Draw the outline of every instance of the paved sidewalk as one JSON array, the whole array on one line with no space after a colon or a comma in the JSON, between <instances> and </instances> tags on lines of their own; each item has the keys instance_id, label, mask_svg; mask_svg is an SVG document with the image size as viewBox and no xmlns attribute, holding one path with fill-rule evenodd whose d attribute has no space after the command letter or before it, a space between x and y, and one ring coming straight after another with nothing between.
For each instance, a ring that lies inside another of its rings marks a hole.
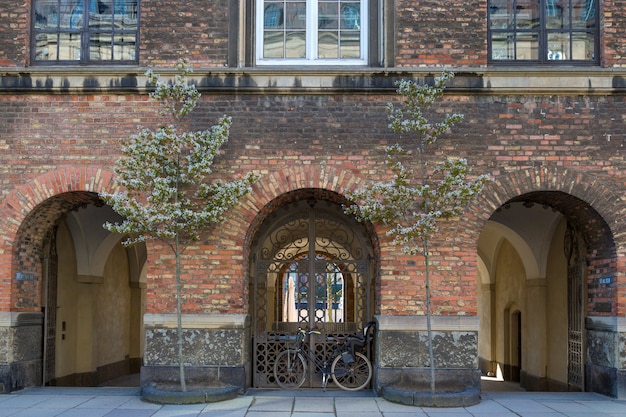
<instances>
[{"instance_id":1,"label":"paved sidewalk","mask_svg":"<svg viewBox=\"0 0 626 417\"><path fill-rule=\"evenodd\" d=\"M374 396L371 392L347 393L339 391L322 393L315 391L284 392L278 391L254 391L250 394L231 400L212 404L177 406L149 404L140 400L138 388L31 388L10 394L0 395L0 416L31 417L71 416L76 417L236 417L425 417L555 417L559 416L578 417L626 417L626 401L619 401L592 393L538 393L516 392L483 392L483 399L480 404L471 407L434 409L398 405Z\"/></svg>"}]
</instances>

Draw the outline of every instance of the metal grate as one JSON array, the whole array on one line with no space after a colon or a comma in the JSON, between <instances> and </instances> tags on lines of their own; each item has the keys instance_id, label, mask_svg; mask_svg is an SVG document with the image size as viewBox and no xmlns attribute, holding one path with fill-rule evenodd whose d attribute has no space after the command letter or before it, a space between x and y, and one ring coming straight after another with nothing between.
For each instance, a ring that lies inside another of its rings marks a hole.
<instances>
[{"instance_id":1,"label":"metal grate","mask_svg":"<svg viewBox=\"0 0 626 417\"><path fill-rule=\"evenodd\" d=\"M278 387L272 372L276 356L295 340L295 334L298 328L321 331L319 335L311 335L310 346L318 356L331 355L334 337L356 333L365 323L371 320L372 308L372 252L362 232L362 226L341 212L341 208L308 201L294 204L283 216L263 225L257 247L253 250L251 289L251 303L253 315L253 386L258 387ZM304 387L321 387L322 381L313 364L308 364L308 377Z\"/></svg>"}]
</instances>

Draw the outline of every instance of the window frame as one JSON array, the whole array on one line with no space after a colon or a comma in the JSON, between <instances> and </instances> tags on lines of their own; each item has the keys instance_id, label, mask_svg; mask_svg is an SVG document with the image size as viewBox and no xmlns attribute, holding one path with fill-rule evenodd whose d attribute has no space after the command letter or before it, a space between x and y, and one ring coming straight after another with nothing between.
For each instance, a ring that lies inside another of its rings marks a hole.
<instances>
[{"instance_id":1,"label":"window frame","mask_svg":"<svg viewBox=\"0 0 626 417\"><path fill-rule=\"evenodd\" d=\"M370 6L373 0L358 0L360 4L360 23L361 27L360 31L360 58L350 58L344 59L340 58L324 59L314 58L317 53L318 15L318 4L320 0L306 0L306 39L305 43L306 51L306 58L263 58L264 42L264 4L265 0L254 0L255 11L253 28L255 53L254 54L254 62L256 66L289 66L293 65L316 66L365 66L370 64L369 59L371 37L369 27L371 23L369 18Z\"/></svg>"},{"instance_id":2,"label":"window frame","mask_svg":"<svg viewBox=\"0 0 626 417\"><path fill-rule=\"evenodd\" d=\"M141 0L136 0L137 4L136 16L137 24L135 29L131 30L119 29L112 28L105 30L94 29L89 27L88 18L90 3L91 0L80 0L77 4L82 2L82 15L81 19L82 25L78 28L64 28L59 25L52 29L44 28L39 30L36 26L36 0L32 3L30 31L31 40L30 45L31 46L30 57L32 65L46 66L61 65L65 66L76 65L86 66L107 65L136 65L139 61L139 49L141 10ZM134 55L134 59L130 60L100 59L98 60L90 58L90 38L96 34L100 34L111 35L113 46L117 45L113 41L113 37L118 34L131 34L135 36ZM37 59L37 39L39 34L48 34L57 36L57 56L58 58L59 37L64 34L77 34L80 38L80 59Z\"/></svg>"},{"instance_id":3,"label":"window frame","mask_svg":"<svg viewBox=\"0 0 626 417\"><path fill-rule=\"evenodd\" d=\"M549 28L547 24L548 17L547 14L546 0L537 0L538 4L538 14L539 24L537 28L527 29L521 29L514 26L505 28L497 28L495 29L491 27L492 13L491 11L494 0L487 1L487 32L488 54L488 63L495 65L531 65L564 66L580 65L595 66L600 64L600 6L598 0L594 0L595 14L593 19L594 25L592 29L578 29L573 27L571 19L567 28ZM572 51L573 34L582 33L594 35L593 45L595 53L593 59L550 59L549 54L549 35L558 33L569 34L570 51ZM493 59L493 33L499 33L504 35L508 34L513 38L514 57L511 59ZM537 59L517 59L517 38L520 33L533 34L537 34ZM507 5L518 0L505 0Z\"/></svg>"}]
</instances>

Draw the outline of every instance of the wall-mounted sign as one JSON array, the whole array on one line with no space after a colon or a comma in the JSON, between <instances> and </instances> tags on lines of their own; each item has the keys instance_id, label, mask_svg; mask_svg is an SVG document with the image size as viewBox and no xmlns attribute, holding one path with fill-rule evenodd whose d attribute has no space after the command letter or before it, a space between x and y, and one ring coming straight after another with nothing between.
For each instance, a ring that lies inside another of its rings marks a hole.
<instances>
[{"instance_id":1,"label":"wall-mounted sign","mask_svg":"<svg viewBox=\"0 0 626 417\"><path fill-rule=\"evenodd\" d=\"M35 275L31 273L16 272L16 280L23 281L34 281L35 279Z\"/></svg>"},{"instance_id":2,"label":"wall-mounted sign","mask_svg":"<svg viewBox=\"0 0 626 417\"><path fill-rule=\"evenodd\" d=\"M599 278L599 284L601 284L608 285L613 283L613 277L611 276L607 276L609 277L603 277Z\"/></svg>"}]
</instances>

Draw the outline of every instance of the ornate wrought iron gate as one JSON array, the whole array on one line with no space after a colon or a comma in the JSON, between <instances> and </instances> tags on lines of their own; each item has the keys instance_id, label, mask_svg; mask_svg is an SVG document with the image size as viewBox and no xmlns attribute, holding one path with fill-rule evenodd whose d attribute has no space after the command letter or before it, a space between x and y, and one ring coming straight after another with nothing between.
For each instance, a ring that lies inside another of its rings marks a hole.
<instances>
[{"instance_id":1,"label":"ornate wrought iron gate","mask_svg":"<svg viewBox=\"0 0 626 417\"><path fill-rule=\"evenodd\" d=\"M565 235L564 243L565 253L568 264L567 281L568 279L568 385L570 390L584 391L584 372L585 362L584 353L585 349L584 342L584 262L579 250L578 240L575 232L569 223Z\"/></svg>"},{"instance_id":2,"label":"ornate wrought iron gate","mask_svg":"<svg viewBox=\"0 0 626 417\"><path fill-rule=\"evenodd\" d=\"M319 335L311 335L311 347L320 356L330 351L329 341L333 335L354 333L372 318L372 251L364 232L363 226L343 213L340 206L324 202L307 201L293 204L281 211L284 215L273 217L264 223L253 248L251 270L253 274L250 293L253 331L253 387L277 387L273 373L273 365L276 357L292 339L298 328L321 331ZM304 386L321 388L321 379L317 374L313 364L309 364L308 379Z\"/></svg>"}]
</instances>

